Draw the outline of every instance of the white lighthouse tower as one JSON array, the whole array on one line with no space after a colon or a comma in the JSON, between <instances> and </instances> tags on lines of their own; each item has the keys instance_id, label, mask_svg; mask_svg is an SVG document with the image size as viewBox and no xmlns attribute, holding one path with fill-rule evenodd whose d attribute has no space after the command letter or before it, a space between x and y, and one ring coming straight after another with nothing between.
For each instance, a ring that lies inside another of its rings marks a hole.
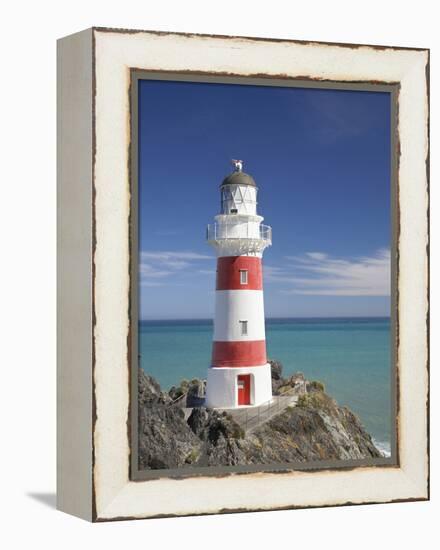
<instances>
[{"instance_id":1,"label":"white lighthouse tower","mask_svg":"<svg viewBox=\"0 0 440 550\"><path fill-rule=\"evenodd\" d=\"M217 251L216 299L212 359L207 378L206 406L216 408L235 408L243 406L257 406L272 399L271 372L266 355L262 270L262 255L265 248L271 245L271 228L262 224L263 218L257 214L257 187L253 178L242 171L243 162L234 159L235 171L225 178L221 185L221 214L215 216L215 223L207 227L207 240Z\"/></svg>"}]
</instances>

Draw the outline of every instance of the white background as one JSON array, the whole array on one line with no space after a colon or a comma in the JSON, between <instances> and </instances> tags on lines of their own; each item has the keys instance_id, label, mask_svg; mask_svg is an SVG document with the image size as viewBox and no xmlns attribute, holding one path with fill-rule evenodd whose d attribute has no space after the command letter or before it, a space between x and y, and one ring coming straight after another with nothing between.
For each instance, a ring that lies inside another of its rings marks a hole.
<instances>
[{"instance_id":1,"label":"white background","mask_svg":"<svg viewBox=\"0 0 440 550\"><path fill-rule=\"evenodd\" d=\"M145 1L39 0L4 4L2 8L0 112L1 188L0 202L1 268L1 387L0 400L2 427L0 521L0 543L5 548L75 548L79 547L128 548L140 545L150 548L202 547L207 548L309 548L313 549L432 548L438 546L439 487L437 466L439 457L438 430L439 405L434 401L438 384L438 284L431 293L432 321L432 352L431 363L432 399L431 476L433 500L429 502L141 521L119 522L93 525L55 511L55 179L56 157L55 120L56 96L55 63L55 39L94 25L99 26L393 45L431 48L431 163L432 239L435 246L438 233L438 140L437 136L439 84L439 30L434 2L312 0L282 2L185 0L150 2ZM440 277L437 249L433 246L431 279L434 284Z\"/></svg>"}]
</instances>

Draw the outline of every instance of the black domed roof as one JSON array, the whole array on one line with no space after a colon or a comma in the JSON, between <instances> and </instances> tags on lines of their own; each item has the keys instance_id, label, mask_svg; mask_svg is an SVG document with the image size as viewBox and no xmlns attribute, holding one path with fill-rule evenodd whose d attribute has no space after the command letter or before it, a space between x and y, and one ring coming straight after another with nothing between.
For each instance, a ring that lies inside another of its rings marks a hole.
<instances>
[{"instance_id":1,"label":"black domed roof","mask_svg":"<svg viewBox=\"0 0 440 550\"><path fill-rule=\"evenodd\" d=\"M228 185L247 185L256 187L256 184L253 178L248 174L244 172L240 171L234 171L223 180L221 187Z\"/></svg>"}]
</instances>

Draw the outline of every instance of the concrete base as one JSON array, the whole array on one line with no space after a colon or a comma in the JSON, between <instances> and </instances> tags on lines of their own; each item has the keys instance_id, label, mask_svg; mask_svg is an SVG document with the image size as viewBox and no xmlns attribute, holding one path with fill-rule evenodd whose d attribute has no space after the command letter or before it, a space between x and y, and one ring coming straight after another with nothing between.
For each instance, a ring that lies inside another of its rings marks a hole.
<instances>
[{"instance_id":1,"label":"concrete base","mask_svg":"<svg viewBox=\"0 0 440 550\"><path fill-rule=\"evenodd\" d=\"M271 371L270 364L260 366L238 367L212 367L208 370L206 396L205 406L212 408L226 408L228 409L244 407L238 405L238 375L251 374L251 390L250 394L251 406L257 406L268 401L272 398L272 390Z\"/></svg>"}]
</instances>

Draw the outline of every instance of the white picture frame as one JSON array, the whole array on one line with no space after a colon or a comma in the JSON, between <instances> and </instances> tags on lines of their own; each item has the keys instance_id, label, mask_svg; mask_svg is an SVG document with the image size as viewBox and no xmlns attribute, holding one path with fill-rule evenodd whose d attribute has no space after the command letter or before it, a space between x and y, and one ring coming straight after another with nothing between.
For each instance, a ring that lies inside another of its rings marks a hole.
<instances>
[{"instance_id":1,"label":"white picture frame","mask_svg":"<svg viewBox=\"0 0 440 550\"><path fill-rule=\"evenodd\" d=\"M418 49L169 33L92 28L58 41L58 480L58 509L91 521L220 513L429 499L429 437L428 430L429 376L428 219L429 197L429 50ZM132 69L193 75L211 74L221 77L304 79L319 82L395 84L398 89L398 119L396 239L396 330L398 464L392 465L311 471L255 472L217 476L193 475L180 480L165 476L146 480L133 480L130 475L130 366L131 362L130 331L130 231L136 221L131 210L130 161L130 77Z\"/></svg>"}]
</instances>

